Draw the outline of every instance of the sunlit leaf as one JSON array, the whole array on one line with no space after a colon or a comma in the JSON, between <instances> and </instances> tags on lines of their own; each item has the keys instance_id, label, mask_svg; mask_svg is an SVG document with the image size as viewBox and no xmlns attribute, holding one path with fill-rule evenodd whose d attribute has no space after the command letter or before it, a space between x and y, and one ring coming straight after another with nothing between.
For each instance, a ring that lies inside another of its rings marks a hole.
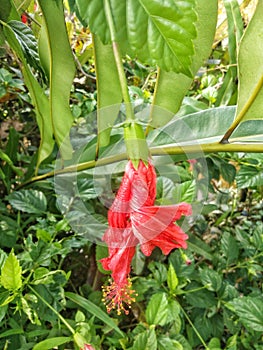
<instances>
[{"instance_id":1,"label":"sunlit leaf","mask_svg":"<svg viewBox=\"0 0 263 350\"><path fill-rule=\"evenodd\" d=\"M5 261L1 271L1 283L4 288L12 291L17 290L22 287L22 269L17 258L12 250L11 252Z\"/></svg>"},{"instance_id":2,"label":"sunlit leaf","mask_svg":"<svg viewBox=\"0 0 263 350\"><path fill-rule=\"evenodd\" d=\"M165 325L167 319L168 311L168 304L167 295L164 293L157 293L159 294L154 294L150 300L149 304L147 305L146 312L146 319L149 325Z\"/></svg>"},{"instance_id":3,"label":"sunlit leaf","mask_svg":"<svg viewBox=\"0 0 263 350\"><path fill-rule=\"evenodd\" d=\"M239 91L237 107L237 117L242 112L243 117L241 122L252 119L263 119L263 111L262 107L263 103L263 67L262 63L263 49L263 26L261 25L263 14L263 2L259 0L254 14L246 30L240 44L238 59L238 71Z\"/></svg>"},{"instance_id":4,"label":"sunlit leaf","mask_svg":"<svg viewBox=\"0 0 263 350\"><path fill-rule=\"evenodd\" d=\"M157 348L157 341L156 334L154 329L148 329L150 330L146 330L143 332L139 333L135 339L132 349L135 350L143 350L141 349L148 350L156 350Z\"/></svg>"}]
</instances>

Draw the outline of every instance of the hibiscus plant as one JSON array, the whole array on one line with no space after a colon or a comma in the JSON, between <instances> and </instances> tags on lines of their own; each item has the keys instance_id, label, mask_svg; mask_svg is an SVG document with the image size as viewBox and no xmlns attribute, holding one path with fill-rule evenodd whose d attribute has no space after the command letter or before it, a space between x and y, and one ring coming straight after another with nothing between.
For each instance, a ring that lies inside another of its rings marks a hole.
<instances>
[{"instance_id":1,"label":"hibiscus plant","mask_svg":"<svg viewBox=\"0 0 263 350\"><path fill-rule=\"evenodd\" d=\"M2 251L0 262L1 269L0 322L4 316L8 305L15 303L18 311L26 314L30 322L38 327L32 337L43 336L41 342L19 349L48 349L72 342L76 348L91 349L100 347L93 322L95 317L117 336L108 339L109 349L189 349L200 344L206 349L220 349L219 331L213 330L207 335L197 325L199 315L190 307L199 307L190 295L198 295L201 309L205 301L210 307L206 322L210 316L221 331L221 318L227 321L233 335L225 340L226 349L237 349L233 319L227 314L236 309L235 317L239 317L243 325L254 329L257 339L263 326L263 321L257 310L263 303L258 295L246 296L247 305L253 310L256 321L242 317L242 305L231 283L224 285L221 275L212 268L214 262L223 265L226 274L232 272L231 248L236 257L244 248L244 240L239 233L239 247L229 232L225 231L222 240L222 258L219 263L197 238L190 237L189 245L211 263L207 269L201 269L197 279L188 284L191 278L191 258L186 251L188 236L193 235L194 225L211 206L206 202L211 185L211 178L219 179L219 172L227 183L233 183L237 166L216 155L221 152L225 154L263 153L263 48L261 19L263 15L263 2L259 1L245 30L236 0L224 0L227 15L230 62L229 69L219 90L216 103L210 95L211 108L199 108L199 104L187 103L187 95L195 77L209 57L213 46L217 26L218 0L122 0L41 0L35 1L1 0L0 11L0 43L9 47L16 56L33 106L40 135L39 147L31 169L25 175L4 152L0 157L16 176L16 185L6 184L10 209L29 214L26 222L37 234L38 244L30 235L23 237L25 250L16 255L12 243L6 246L12 249L8 256ZM88 50L83 50L81 55L71 49L69 17L75 17L90 43L92 53L89 57L93 64L96 83L96 111L87 117L96 132L80 134L81 123L75 115L71 99L73 82L78 67L82 72ZM96 251L97 272L103 281L101 286L103 306L87 299L74 288L64 294L64 287L70 277L60 266L52 272L48 270L49 264L53 265L58 257L66 257L72 246L83 247L87 240ZM128 58L148 71L154 70L155 78L150 104L134 97L127 81L128 74L125 62ZM37 307L30 307L34 302L45 310L58 319L65 328L60 336L49 336L41 330ZM169 258L169 267L165 268L158 260L149 262L152 280L136 278L137 263L151 258L156 253L160 261ZM115 318L130 316L131 312L139 321L132 334L135 340L132 346ZM56 208L54 216L48 211L50 207L45 195L38 188L44 182L48 192L52 188L52 202ZM78 308L74 322L63 313L60 297L72 308ZM145 314L140 309L140 302L150 287L158 291L151 294ZM62 238L56 243L55 236L75 231L74 238ZM256 169L255 184L262 184L262 170ZM188 322L187 338L179 333L183 322ZM223 304L225 309L219 321L215 320ZM211 334L216 335L207 346L205 341ZM260 233L252 238L262 245ZM56 222L59 209L64 218ZM260 256L253 245L253 258ZM52 233L46 227L55 221ZM184 179L181 184L173 181L175 177ZM257 161L258 168L263 163L259 154ZM52 305L48 294L56 296ZM218 304L211 296L211 291L218 299ZM164 327L164 333L158 332L158 327ZM175 298L183 294L181 303ZM189 316L191 312L195 320L195 325ZM172 338L166 337L166 331L172 334ZM86 322L85 311L91 319ZM18 332L14 320L12 328ZM192 226L192 233L185 232ZM104 277L111 273L110 280ZM187 302L187 311L182 307Z\"/></svg>"}]
</instances>

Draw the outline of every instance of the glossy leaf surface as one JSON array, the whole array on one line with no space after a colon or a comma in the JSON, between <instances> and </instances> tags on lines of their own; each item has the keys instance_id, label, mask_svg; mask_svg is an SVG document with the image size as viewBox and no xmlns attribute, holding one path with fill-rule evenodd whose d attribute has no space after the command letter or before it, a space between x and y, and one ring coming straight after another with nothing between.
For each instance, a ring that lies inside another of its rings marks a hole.
<instances>
[{"instance_id":1,"label":"glossy leaf surface","mask_svg":"<svg viewBox=\"0 0 263 350\"><path fill-rule=\"evenodd\" d=\"M116 0L111 0L110 3L112 15L117 33L117 39L120 45L123 54L127 52L142 61L151 65L158 65L167 71L182 72L188 76L192 76L191 69L191 57L194 52L192 40L194 39L196 34L195 25L196 18L195 9L195 0L184 0L175 2L170 0L165 2L160 2L156 0L128 0L120 2ZM98 34L104 44L110 43L110 36L105 14L104 4L103 0L92 0L88 2L84 0L76 0L81 18L87 23L93 33Z\"/></svg>"},{"instance_id":2,"label":"glossy leaf surface","mask_svg":"<svg viewBox=\"0 0 263 350\"><path fill-rule=\"evenodd\" d=\"M159 127L165 125L179 109L183 99L192 82L192 78L180 73L172 72L167 72L161 69L159 75L157 83L156 92L153 104L171 112L162 114L160 111L153 108L150 125L154 127ZM192 59L191 70L194 75L197 71L208 56L211 50L217 21L217 1L215 0L209 1L209 7L206 0L196 0L196 11L198 18L196 25L197 35L193 42L194 44L195 53Z\"/></svg>"}]
</instances>

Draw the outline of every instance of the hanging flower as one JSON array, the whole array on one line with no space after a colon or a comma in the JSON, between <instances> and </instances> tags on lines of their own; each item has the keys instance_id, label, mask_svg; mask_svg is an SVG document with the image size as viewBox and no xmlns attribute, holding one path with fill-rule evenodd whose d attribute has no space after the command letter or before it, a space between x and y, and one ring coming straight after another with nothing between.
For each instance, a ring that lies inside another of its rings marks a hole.
<instances>
[{"instance_id":1,"label":"hanging flower","mask_svg":"<svg viewBox=\"0 0 263 350\"><path fill-rule=\"evenodd\" d=\"M102 265L105 270L111 270L113 280L109 286L103 287L103 296L108 312L113 309L117 309L118 315L123 311L127 314L131 304L134 300L133 292L129 276L132 259L135 253L135 246L139 243L142 252L149 257L155 247L159 247L166 256L173 248L187 248L186 240L188 237L179 226L174 223L176 220L180 219L182 215L190 215L192 211L190 205L186 203L181 203L177 205L161 206L155 206L154 203L156 196L156 175L154 167L150 161L146 164L140 160L137 171L130 160L126 167L124 175L119 189L115 199L108 213L108 220L109 226L102 239L107 243L109 251L109 256L101 260Z\"/></svg>"}]
</instances>

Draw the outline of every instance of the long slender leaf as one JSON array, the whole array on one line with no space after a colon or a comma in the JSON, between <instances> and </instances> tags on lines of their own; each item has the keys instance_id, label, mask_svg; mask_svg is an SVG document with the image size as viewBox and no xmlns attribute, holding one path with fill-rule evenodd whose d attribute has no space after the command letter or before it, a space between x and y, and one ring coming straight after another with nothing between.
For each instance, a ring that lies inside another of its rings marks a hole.
<instances>
[{"instance_id":1,"label":"long slender leaf","mask_svg":"<svg viewBox=\"0 0 263 350\"><path fill-rule=\"evenodd\" d=\"M116 331L119 335L123 336L122 332L112 319L104 312L98 307L94 304L88 300L79 295L75 294L71 292L66 292L65 295L68 298L98 318L110 327Z\"/></svg>"},{"instance_id":2,"label":"long slender leaf","mask_svg":"<svg viewBox=\"0 0 263 350\"><path fill-rule=\"evenodd\" d=\"M41 139L38 154L38 163L37 168L40 163L51 154L54 144L51 121L49 113L49 105L48 100L43 90L34 76L28 64L25 56L21 46L21 40L18 40L18 33L15 34L12 27L12 21L10 26L9 23L5 23L3 29L5 37L11 48L15 51L22 63L21 69L25 79L26 84L29 90L32 101L36 109L36 116L41 136ZM23 26L25 27L21 27L21 32L29 30L27 26Z\"/></svg>"},{"instance_id":3,"label":"long slender leaf","mask_svg":"<svg viewBox=\"0 0 263 350\"><path fill-rule=\"evenodd\" d=\"M237 108L237 118L242 110L243 115L241 122L253 119L263 119L263 111L262 107L263 103L263 66L262 62L263 52L263 28L262 24L263 10L263 2L259 0L254 14L245 32L240 44L238 59L238 64L239 70L238 74L239 82L239 92Z\"/></svg>"},{"instance_id":4,"label":"long slender leaf","mask_svg":"<svg viewBox=\"0 0 263 350\"><path fill-rule=\"evenodd\" d=\"M192 78L180 73L172 72L167 72L162 69L158 73L158 78L151 116L151 127L159 127L164 125L172 119L174 113L178 111L181 105L183 99L192 82ZM191 71L195 74L209 54L212 46L217 20L217 0L209 0L209 7L206 0L196 0L196 11L198 18L196 25L197 35L193 42L194 44L195 53L192 59ZM155 105L161 107L156 109Z\"/></svg>"},{"instance_id":5,"label":"long slender leaf","mask_svg":"<svg viewBox=\"0 0 263 350\"><path fill-rule=\"evenodd\" d=\"M122 100L122 96L119 79L111 44L103 45L97 34L93 36L96 76L98 90L97 103L98 103L97 110L97 115L99 139L99 146L102 147L109 144L111 128L120 108L120 104Z\"/></svg>"},{"instance_id":6,"label":"long slender leaf","mask_svg":"<svg viewBox=\"0 0 263 350\"><path fill-rule=\"evenodd\" d=\"M46 350L53 349L58 346L63 344L68 343L72 340L70 337L52 337L54 338L49 338L42 341L36 344L33 348L33 350Z\"/></svg>"},{"instance_id":7,"label":"long slender leaf","mask_svg":"<svg viewBox=\"0 0 263 350\"><path fill-rule=\"evenodd\" d=\"M239 46L240 40L243 33L243 22L238 2L237 0L224 0L224 5L226 10L228 27L228 44L229 60L230 66L224 78L223 84L218 91L217 97L215 105L217 106L224 105L232 104L236 104L237 94L237 85L236 81L237 77L237 50Z\"/></svg>"},{"instance_id":8,"label":"long slender leaf","mask_svg":"<svg viewBox=\"0 0 263 350\"><path fill-rule=\"evenodd\" d=\"M69 105L69 96L75 72L75 66L73 57L68 38L64 16L63 1L61 0L52 1L40 0L39 3L43 13L44 19L44 28L46 32L48 51L40 49L41 55L41 59L49 63L49 84L50 82L49 109L50 117L52 121L53 131L56 140L61 152L62 158L67 159L71 157L72 149L68 136L73 121L73 117Z\"/></svg>"}]
</instances>

